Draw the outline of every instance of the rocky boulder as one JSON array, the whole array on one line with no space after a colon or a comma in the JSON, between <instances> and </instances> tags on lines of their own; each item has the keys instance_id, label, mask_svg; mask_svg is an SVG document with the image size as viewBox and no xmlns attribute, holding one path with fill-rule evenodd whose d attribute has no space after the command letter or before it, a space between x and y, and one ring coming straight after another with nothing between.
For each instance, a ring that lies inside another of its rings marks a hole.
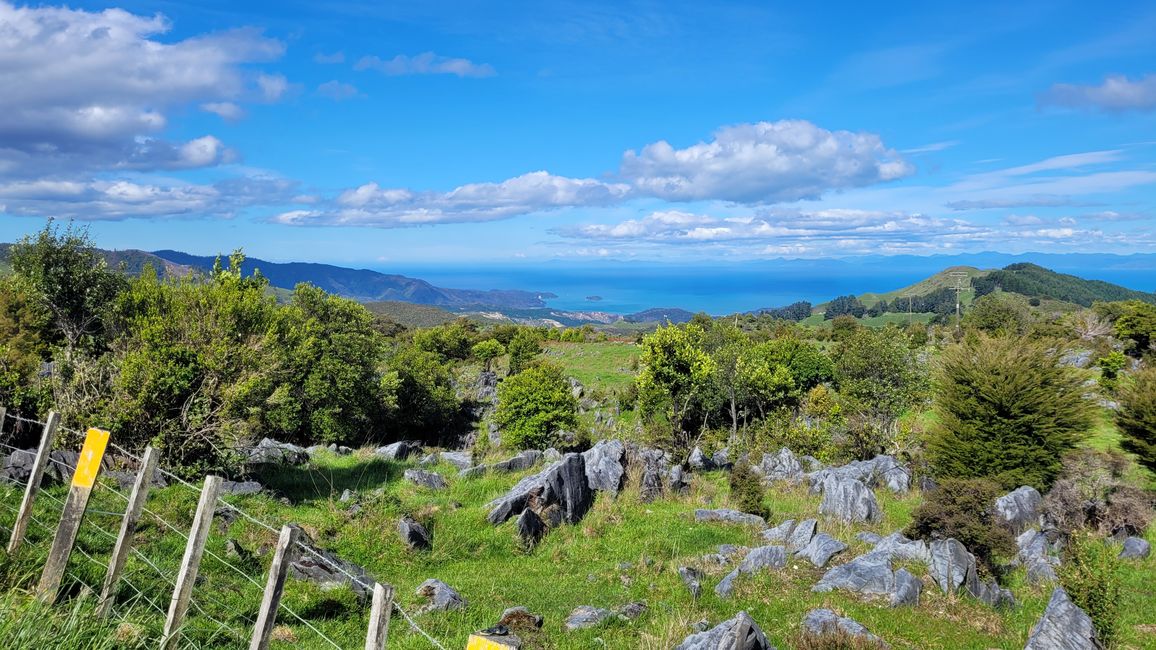
<instances>
[{"instance_id":1,"label":"rocky boulder","mask_svg":"<svg viewBox=\"0 0 1156 650\"><path fill-rule=\"evenodd\" d=\"M806 475L810 483L812 492L817 493L822 490L824 481L831 477L858 480L868 487L886 487L896 493L906 493L910 488L911 482L910 471L901 465L891 456L879 455L872 459L865 461L854 461L845 465L820 469Z\"/></svg>"},{"instance_id":2,"label":"rocky boulder","mask_svg":"<svg viewBox=\"0 0 1156 650\"><path fill-rule=\"evenodd\" d=\"M924 563L930 562L930 552L926 543L922 540L911 540L907 538L900 532L896 531L886 537L880 539L871 552L872 555L886 557L889 562L896 560Z\"/></svg>"},{"instance_id":3,"label":"rocky boulder","mask_svg":"<svg viewBox=\"0 0 1156 650\"><path fill-rule=\"evenodd\" d=\"M26 484L31 475L36 453L35 449L14 451L4 459L3 468L0 472L0 480L5 482Z\"/></svg>"},{"instance_id":4,"label":"rocky boulder","mask_svg":"<svg viewBox=\"0 0 1156 650\"><path fill-rule=\"evenodd\" d=\"M1048 605L1037 624L1033 628L1024 650L1098 650L1102 647L1098 639L1091 618L1080 608L1074 604L1062 588L1056 587L1053 592Z\"/></svg>"},{"instance_id":5,"label":"rocky boulder","mask_svg":"<svg viewBox=\"0 0 1156 650\"><path fill-rule=\"evenodd\" d=\"M432 466L442 462L448 463L460 471L467 469L473 466L471 454L467 451L442 451L440 452L434 452L422 458L419 464L423 466Z\"/></svg>"},{"instance_id":6,"label":"rocky boulder","mask_svg":"<svg viewBox=\"0 0 1156 650\"><path fill-rule=\"evenodd\" d=\"M1125 539L1122 549L1118 557L1122 559L1142 559L1147 558L1150 554L1150 544L1144 539L1132 536Z\"/></svg>"},{"instance_id":7,"label":"rocky boulder","mask_svg":"<svg viewBox=\"0 0 1156 650\"><path fill-rule=\"evenodd\" d=\"M404 473L404 479L414 484L434 490L442 490L448 488L447 482L441 475L436 473L418 469L407 469Z\"/></svg>"},{"instance_id":8,"label":"rocky boulder","mask_svg":"<svg viewBox=\"0 0 1156 650\"><path fill-rule=\"evenodd\" d=\"M818 637L843 634L850 636L881 648L889 648L889 645L867 630L863 625L848 617L841 617L830 609L816 609L808 612L803 621L803 628L807 635Z\"/></svg>"},{"instance_id":9,"label":"rocky boulder","mask_svg":"<svg viewBox=\"0 0 1156 650\"><path fill-rule=\"evenodd\" d=\"M996 518L1009 527L1014 533L1018 534L1031 527L1040 525L1040 514L1042 502L1042 495L1032 486L1022 486L1000 497L995 500L995 510Z\"/></svg>"},{"instance_id":10,"label":"rocky boulder","mask_svg":"<svg viewBox=\"0 0 1156 650\"><path fill-rule=\"evenodd\" d=\"M795 553L808 545L816 533L817 523L816 519L808 519L799 522L795 525L786 540L786 548L789 553Z\"/></svg>"},{"instance_id":11,"label":"rocky boulder","mask_svg":"<svg viewBox=\"0 0 1156 650\"><path fill-rule=\"evenodd\" d=\"M580 454L570 454L537 474L523 478L505 495L487 505L491 510L487 520L496 525L518 515L527 508L531 508L548 522L552 518L544 511L556 505L559 519L572 524L581 520L594 503L594 494L587 483L584 459Z\"/></svg>"},{"instance_id":12,"label":"rocky boulder","mask_svg":"<svg viewBox=\"0 0 1156 650\"><path fill-rule=\"evenodd\" d=\"M525 450L519 454L506 460L495 463L488 468L492 471L502 473L507 473L526 470L532 468L543 459L543 452L536 450Z\"/></svg>"},{"instance_id":13,"label":"rocky boulder","mask_svg":"<svg viewBox=\"0 0 1156 650\"><path fill-rule=\"evenodd\" d=\"M590 449L582 454L585 462L585 472L590 489L616 494L620 492L624 484L626 471L624 465L626 457L626 448L620 440L601 440Z\"/></svg>"},{"instance_id":14,"label":"rocky boulder","mask_svg":"<svg viewBox=\"0 0 1156 650\"><path fill-rule=\"evenodd\" d=\"M1032 528L1026 530L1017 537L1017 561L1026 568L1028 582L1032 584L1039 584L1047 582L1055 582L1057 578L1054 567L1058 565L1059 559L1049 554L1050 545L1045 534L1038 529Z\"/></svg>"},{"instance_id":15,"label":"rocky boulder","mask_svg":"<svg viewBox=\"0 0 1156 650\"><path fill-rule=\"evenodd\" d=\"M230 481L226 480L222 481L220 491L225 494L244 496L249 496L261 493L264 489L261 483L254 481ZM135 481L135 475L131 475L134 483Z\"/></svg>"},{"instance_id":16,"label":"rocky boulder","mask_svg":"<svg viewBox=\"0 0 1156 650\"><path fill-rule=\"evenodd\" d=\"M830 475L822 483L823 499L818 512L824 516L849 523L877 521L882 515L872 491L862 481Z\"/></svg>"},{"instance_id":17,"label":"rocky boulder","mask_svg":"<svg viewBox=\"0 0 1156 650\"><path fill-rule=\"evenodd\" d=\"M718 522L765 527L765 520L760 516L729 509L695 509L695 520L699 522Z\"/></svg>"},{"instance_id":18,"label":"rocky boulder","mask_svg":"<svg viewBox=\"0 0 1156 650\"><path fill-rule=\"evenodd\" d=\"M825 533L818 533L806 545L795 553L795 557L808 560L817 568L824 568L833 556L846 550L849 546Z\"/></svg>"},{"instance_id":19,"label":"rocky boulder","mask_svg":"<svg viewBox=\"0 0 1156 650\"><path fill-rule=\"evenodd\" d=\"M933 579L945 594L956 593L962 586L970 593L978 592L978 575L976 571L976 560L963 544L953 539L931 541L929 546L930 556L929 571Z\"/></svg>"},{"instance_id":20,"label":"rocky boulder","mask_svg":"<svg viewBox=\"0 0 1156 650\"><path fill-rule=\"evenodd\" d=\"M923 586L922 581L904 568L901 568L894 573L894 579L895 583L890 602L891 607L910 606L918 606L919 602L919 597Z\"/></svg>"},{"instance_id":21,"label":"rocky boulder","mask_svg":"<svg viewBox=\"0 0 1156 650\"><path fill-rule=\"evenodd\" d=\"M837 589L865 594L883 595L890 594L895 590L895 576L886 557L867 555L858 556L849 562L834 567L826 572L812 590L816 592L825 592Z\"/></svg>"},{"instance_id":22,"label":"rocky boulder","mask_svg":"<svg viewBox=\"0 0 1156 650\"><path fill-rule=\"evenodd\" d=\"M700 571L692 567L678 567L679 576L690 591L693 599L697 601L701 593L701 582L703 575Z\"/></svg>"},{"instance_id":23,"label":"rocky boulder","mask_svg":"<svg viewBox=\"0 0 1156 650\"><path fill-rule=\"evenodd\" d=\"M745 612L740 612L733 618L723 622L713 628L687 637L673 650L775 650L761 629Z\"/></svg>"},{"instance_id":24,"label":"rocky boulder","mask_svg":"<svg viewBox=\"0 0 1156 650\"><path fill-rule=\"evenodd\" d=\"M804 474L801 462L790 449L784 447L774 454L764 454L762 460L759 464L752 467L758 473L762 474L763 478L768 481L799 481Z\"/></svg>"},{"instance_id":25,"label":"rocky boulder","mask_svg":"<svg viewBox=\"0 0 1156 650\"><path fill-rule=\"evenodd\" d=\"M729 597L733 591L734 581L742 574L752 574L767 569L780 569L786 566L787 560L787 552L783 546L770 545L751 549L739 565L716 586L715 593L722 598Z\"/></svg>"},{"instance_id":26,"label":"rocky boulder","mask_svg":"<svg viewBox=\"0 0 1156 650\"><path fill-rule=\"evenodd\" d=\"M564 628L568 631L590 628L600 625L609 619L614 616L614 612L606 609L589 606L579 606L574 609L567 618L564 623Z\"/></svg>"},{"instance_id":27,"label":"rocky boulder","mask_svg":"<svg viewBox=\"0 0 1156 650\"><path fill-rule=\"evenodd\" d=\"M279 442L265 437L254 447L247 452L246 461L249 465L299 465L308 462L309 455L304 448L292 444Z\"/></svg>"},{"instance_id":28,"label":"rocky boulder","mask_svg":"<svg viewBox=\"0 0 1156 650\"><path fill-rule=\"evenodd\" d=\"M374 453L379 456L388 460L399 461L404 461L413 456L420 455L422 450L421 443L417 441L398 441L382 447L377 448Z\"/></svg>"},{"instance_id":29,"label":"rocky boulder","mask_svg":"<svg viewBox=\"0 0 1156 650\"><path fill-rule=\"evenodd\" d=\"M400 519L398 525L398 530L399 536L404 544L411 550L428 550L432 548L432 536L426 528L421 524L407 515Z\"/></svg>"},{"instance_id":30,"label":"rocky boulder","mask_svg":"<svg viewBox=\"0 0 1156 650\"><path fill-rule=\"evenodd\" d=\"M524 548L531 549L537 545L546 534L548 530L546 523L532 509L526 508L518 517L516 521L516 532Z\"/></svg>"},{"instance_id":31,"label":"rocky boulder","mask_svg":"<svg viewBox=\"0 0 1156 650\"><path fill-rule=\"evenodd\" d=\"M299 536L300 543L304 548L297 549L289 566L289 574L295 578L314 582L325 588L331 587L348 586L361 598L367 598L372 592L375 581L364 568L344 560L329 551L318 549L304 531L300 531Z\"/></svg>"},{"instance_id":32,"label":"rocky boulder","mask_svg":"<svg viewBox=\"0 0 1156 650\"><path fill-rule=\"evenodd\" d=\"M458 610L466 607L468 603L461 595L445 583L435 579L428 579L416 589L415 595L428 599L428 603L419 610L421 612Z\"/></svg>"}]
</instances>

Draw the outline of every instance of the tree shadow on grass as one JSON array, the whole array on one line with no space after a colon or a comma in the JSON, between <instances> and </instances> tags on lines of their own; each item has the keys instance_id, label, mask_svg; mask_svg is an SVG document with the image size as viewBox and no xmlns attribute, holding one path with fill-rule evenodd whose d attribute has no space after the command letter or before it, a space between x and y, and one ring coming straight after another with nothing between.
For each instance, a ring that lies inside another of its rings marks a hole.
<instances>
[{"instance_id":1,"label":"tree shadow on grass","mask_svg":"<svg viewBox=\"0 0 1156 650\"><path fill-rule=\"evenodd\" d=\"M294 504L340 497L346 488L356 492L364 492L384 487L401 478L405 465L381 458L374 458L353 465L335 467L283 466L266 468L255 472L255 478L268 489L287 498Z\"/></svg>"}]
</instances>

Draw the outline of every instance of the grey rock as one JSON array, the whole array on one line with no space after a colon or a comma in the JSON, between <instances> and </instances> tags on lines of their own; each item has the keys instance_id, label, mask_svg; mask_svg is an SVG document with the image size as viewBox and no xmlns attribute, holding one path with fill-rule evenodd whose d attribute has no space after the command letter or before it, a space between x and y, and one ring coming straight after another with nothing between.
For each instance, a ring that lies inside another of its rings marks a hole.
<instances>
[{"instance_id":1,"label":"grey rock","mask_svg":"<svg viewBox=\"0 0 1156 650\"><path fill-rule=\"evenodd\" d=\"M687 460L687 465L692 469L698 471L704 471L714 469L711 461L705 454L700 447L695 446Z\"/></svg>"},{"instance_id":2,"label":"grey rock","mask_svg":"<svg viewBox=\"0 0 1156 650\"><path fill-rule=\"evenodd\" d=\"M873 478L869 485L881 487L885 487L894 493L899 494L907 493L911 487L911 476L909 470L898 463L894 457L886 455L880 455L873 458L874 468Z\"/></svg>"},{"instance_id":3,"label":"grey rock","mask_svg":"<svg viewBox=\"0 0 1156 650\"><path fill-rule=\"evenodd\" d=\"M695 520L701 522L711 522L715 521L727 523L765 527L765 520L760 516L729 509L695 509Z\"/></svg>"},{"instance_id":4,"label":"grey rock","mask_svg":"<svg viewBox=\"0 0 1156 650\"><path fill-rule=\"evenodd\" d=\"M762 531L761 535L764 540L771 543L781 543L785 544L794 528L796 523L794 519L788 519L774 527Z\"/></svg>"},{"instance_id":5,"label":"grey rock","mask_svg":"<svg viewBox=\"0 0 1156 650\"><path fill-rule=\"evenodd\" d=\"M841 617L830 609L816 609L808 612L805 616L803 622L803 628L809 635L820 636L842 633L855 637L861 638L868 642L873 642L881 648L888 648L889 646L859 623L848 617Z\"/></svg>"},{"instance_id":6,"label":"grey rock","mask_svg":"<svg viewBox=\"0 0 1156 650\"><path fill-rule=\"evenodd\" d=\"M302 545L309 549L296 552L289 566L289 572L294 578L313 582L324 588L347 586L362 599L369 597L376 581L363 567L344 560L329 551L318 548L304 531L299 531L299 538Z\"/></svg>"},{"instance_id":7,"label":"grey rock","mask_svg":"<svg viewBox=\"0 0 1156 650\"><path fill-rule=\"evenodd\" d=\"M1097 637L1091 618L1080 608L1072 602L1066 592L1062 588L1056 587L1053 592L1048 605L1038 622L1033 628L1024 650L1098 650L1102 647Z\"/></svg>"},{"instance_id":8,"label":"grey rock","mask_svg":"<svg viewBox=\"0 0 1156 650\"><path fill-rule=\"evenodd\" d=\"M761 463L755 466L767 481L797 481L803 477L803 468L801 462L790 449L784 447L774 454L764 454Z\"/></svg>"},{"instance_id":9,"label":"grey rock","mask_svg":"<svg viewBox=\"0 0 1156 650\"><path fill-rule=\"evenodd\" d=\"M259 482L253 481L230 481L226 480L221 483L221 492L233 495L255 495L261 493L264 488Z\"/></svg>"},{"instance_id":10,"label":"grey rock","mask_svg":"<svg viewBox=\"0 0 1156 650\"><path fill-rule=\"evenodd\" d=\"M814 472L825 468L826 465L813 456L809 455L804 455L799 457L800 462L806 472Z\"/></svg>"},{"instance_id":11,"label":"grey rock","mask_svg":"<svg viewBox=\"0 0 1156 650\"><path fill-rule=\"evenodd\" d=\"M672 494L683 494L690 488L690 481L683 469L681 465L675 464L669 469L668 476L668 488Z\"/></svg>"},{"instance_id":12,"label":"grey rock","mask_svg":"<svg viewBox=\"0 0 1156 650\"><path fill-rule=\"evenodd\" d=\"M428 550L432 548L432 536L424 526L415 520L408 516L404 516L398 523L398 533L403 543L411 550Z\"/></svg>"},{"instance_id":13,"label":"grey rock","mask_svg":"<svg viewBox=\"0 0 1156 650\"><path fill-rule=\"evenodd\" d=\"M1080 368L1085 368L1090 365L1094 356L1093 351L1085 349L1075 349L1064 352L1059 359L1060 364L1066 366Z\"/></svg>"},{"instance_id":14,"label":"grey rock","mask_svg":"<svg viewBox=\"0 0 1156 650\"><path fill-rule=\"evenodd\" d=\"M443 462L450 464L460 471L467 469L473 466L472 460L470 452L464 451L442 451L438 452L433 452L422 458L419 463L421 466L428 467Z\"/></svg>"},{"instance_id":15,"label":"grey rock","mask_svg":"<svg viewBox=\"0 0 1156 650\"><path fill-rule=\"evenodd\" d=\"M979 591L975 557L960 542L953 539L932 541L929 548L930 554L929 572L944 594L955 593L963 586L970 594Z\"/></svg>"},{"instance_id":16,"label":"grey rock","mask_svg":"<svg viewBox=\"0 0 1156 650\"><path fill-rule=\"evenodd\" d=\"M428 579L416 589L415 595L426 598L430 601L420 609L421 612L440 611L451 611L465 608L469 603L461 595L444 582L434 579Z\"/></svg>"},{"instance_id":17,"label":"grey rock","mask_svg":"<svg viewBox=\"0 0 1156 650\"><path fill-rule=\"evenodd\" d=\"M584 392L584 386L580 381L573 377L569 377L567 378L573 397L576 399L582 399Z\"/></svg>"},{"instance_id":18,"label":"grey rock","mask_svg":"<svg viewBox=\"0 0 1156 650\"><path fill-rule=\"evenodd\" d=\"M14 451L4 459L3 469L0 473L0 480L11 483L27 483L31 475L36 453L36 449Z\"/></svg>"},{"instance_id":19,"label":"grey rock","mask_svg":"<svg viewBox=\"0 0 1156 650\"><path fill-rule=\"evenodd\" d=\"M585 471L590 489L616 494L620 492L624 484L626 470L624 465L626 454L626 448L620 440L604 440L598 442L590 449L582 454L585 462Z\"/></svg>"},{"instance_id":20,"label":"grey rock","mask_svg":"<svg viewBox=\"0 0 1156 650\"><path fill-rule=\"evenodd\" d=\"M504 496L487 505L491 510L487 520L496 525L518 515L528 507L532 507L546 522L551 522L551 515L545 510L557 505L558 520L573 524L581 520L594 503L594 494L587 482L583 457L578 454L568 454L563 459L552 464L537 474L523 478Z\"/></svg>"},{"instance_id":21,"label":"grey rock","mask_svg":"<svg viewBox=\"0 0 1156 650\"><path fill-rule=\"evenodd\" d=\"M970 594L982 602L994 608L1009 607L1014 607L1016 603L1015 599L1010 590L1000 587L995 581L985 582L977 580L974 584L974 589Z\"/></svg>"},{"instance_id":22,"label":"grey rock","mask_svg":"<svg viewBox=\"0 0 1156 650\"><path fill-rule=\"evenodd\" d=\"M849 562L829 569L811 591L824 592L838 589L865 594L891 594L895 587L895 576L886 558L867 554L855 558Z\"/></svg>"},{"instance_id":23,"label":"grey rock","mask_svg":"<svg viewBox=\"0 0 1156 650\"><path fill-rule=\"evenodd\" d=\"M692 567L678 567L679 576L690 591L694 600L697 600L701 594L701 582L703 575L700 571Z\"/></svg>"},{"instance_id":24,"label":"grey rock","mask_svg":"<svg viewBox=\"0 0 1156 650\"><path fill-rule=\"evenodd\" d=\"M496 373L492 371L482 371L479 375L474 391L475 398L478 402L492 406L497 404L497 392L498 378Z\"/></svg>"},{"instance_id":25,"label":"grey rock","mask_svg":"<svg viewBox=\"0 0 1156 650\"><path fill-rule=\"evenodd\" d=\"M479 465L473 467L461 470L459 473L459 478L469 479L484 476L487 472L489 468L485 465Z\"/></svg>"},{"instance_id":26,"label":"grey rock","mask_svg":"<svg viewBox=\"0 0 1156 650\"><path fill-rule=\"evenodd\" d=\"M506 473L525 470L534 467L543 457L543 452L535 450L525 450L519 454L506 460L495 463L490 466L490 470L495 472Z\"/></svg>"},{"instance_id":27,"label":"grey rock","mask_svg":"<svg viewBox=\"0 0 1156 650\"><path fill-rule=\"evenodd\" d=\"M309 455L304 448L287 443L282 443L265 437L253 448L249 450L246 460L250 465L298 465L308 462Z\"/></svg>"},{"instance_id":28,"label":"grey rock","mask_svg":"<svg viewBox=\"0 0 1156 650\"><path fill-rule=\"evenodd\" d=\"M750 574L767 569L781 569L787 564L787 553L785 547L774 545L770 545L751 549L739 565L716 586L715 593L722 598L729 597L733 590L734 581L741 575Z\"/></svg>"},{"instance_id":29,"label":"grey rock","mask_svg":"<svg viewBox=\"0 0 1156 650\"><path fill-rule=\"evenodd\" d=\"M548 464L558 461L563 457L562 453L553 447L549 447L543 453L543 461Z\"/></svg>"},{"instance_id":30,"label":"grey rock","mask_svg":"<svg viewBox=\"0 0 1156 650\"><path fill-rule=\"evenodd\" d=\"M1123 548L1118 557L1122 559L1142 559L1147 558L1150 554L1150 544L1144 539L1133 536L1126 539L1123 544Z\"/></svg>"},{"instance_id":31,"label":"grey rock","mask_svg":"<svg viewBox=\"0 0 1156 650\"><path fill-rule=\"evenodd\" d=\"M388 460L403 461L411 457L421 453L421 443L417 441L399 441L376 449L375 454Z\"/></svg>"},{"instance_id":32,"label":"grey rock","mask_svg":"<svg viewBox=\"0 0 1156 650\"><path fill-rule=\"evenodd\" d=\"M900 568L895 572L894 577L895 583L890 602L891 607L910 606L918 606L919 602L919 597L923 586L922 581L908 571L904 568Z\"/></svg>"},{"instance_id":33,"label":"grey rock","mask_svg":"<svg viewBox=\"0 0 1156 650\"><path fill-rule=\"evenodd\" d=\"M244 548L238 540L234 539L228 539L225 546L225 552L227 557L234 559L244 564L253 557L253 553Z\"/></svg>"},{"instance_id":34,"label":"grey rock","mask_svg":"<svg viewBox=\"0 0 1156 650\"><path fill-rule=\"evenodd\" d=\"M640 500L644 503L648 503L661 497L664 491L664 480L663 476L665 464L665 455L662 451L653 449L645 449L638 452L636 459L643 469L640 479Z\"/></svg>"},{"instance_id":35,"label":"grey rock","mask_svg":"<svg viewBox=\"0 0 1156 650\"><path fill-rule=\"evenodd\" d=\"M805 558L818 568L824 568L833 556L846 550L848 546L844 543L832 537L826 533L819 533L809 540L807 545L795 552L795 557Z\"/></svg>"},{"instance_id":36,"label":"grey rock","mask_svg":"<svg viewBox=\"0 0 1156 650\"><path fill-rule=\"evenodd\" d=\"M855 538L869 544L877 544L884 538L878 534L868 531L863 531L856 533Z\"/></svg>"},{"instance_id":37,"label":"grey rock","mask_svg":"<svg viewBox=\"0 0 1156 650\"><path fill-rule=\"evenodd\" d=\"M739 612L736 616L708 630L693 634L685 638L674 650L775 650L761 629L745 612ZM747 630L745 639L736 639L743 629Z\"/></svg>"},{"instance_id":38,"label":"grey rock","mask_svg":"<svg viewBox=\"0 0 1156 650\"><path fill-rule=\"evenodd\" d=\"M638 618L649 609L645 602L635 601L619 607L614 611L622 618L628 620L634 620Z\"/></svg>"},{"instance_id":39,"label":"grey rock","mask_svg":"<svg viewBox=\"0 0 1156 650\"><path fill-rule=\"evenodd\" d=\"M921 492L932 492L938 488L938 484L931 476L924 476L920 478L919 484Z\"/></svg>"},{"instance_id":40,"label":"grey rock","mask_svg":"<svg viewBox=\"0 0 1156 650\"><path fill-rule=\"evenodd\" d=\"M822 482L823 499L818 513L848 523L877 521L882 516L873 493L865 484L858 480L829 476Z\"/></svg>"},{"instance_id":41,"label":"grey rock","mask_svg":"<svg viewBox=\"0 0 1156 650\"><path fill-rule=\"evenodd\" d=\"M355 496L354 492L350 489L346 488L342 493L339 498L339 502L347 503L353 500Z\"/></svg>"},{"instance_id":42,"label":"grey rock","mask_svg":"<svg viewBox=\"0 0 1156 650\"><path fill-rule=\"evenodd\" d=\"M516 528L517 534L525 548L533 548L538 544L548 531L546 524L532 509L526 508L518 517L516 521Z\"/></svg>"},{"instance_id":43,"label":"grey rock","mask_svg":"<svg viewBox=\"0 0 1156 650\"><path fill-rule=\"evenodd\" d=\"M404 478L414 484L434 490L442 490L448 488L446 480L439 474L418 469L407 469L404 473Z\"/></svg>"},{"instance_id":44,"label":"grey rock","mask_svg":"<svg viewBox=\"0 0 1156 650\"><path fill-rule=\"evenodd\" d=\"M1049 544L1046 535L1036 528L1031 528L1020 534L1017 538L1017 560L1026 568L1028 583L1033 584L1039 584L1058 581L1054 568L1059 560L1049 554Z\"/></svg>"},{"instance_id":45,"label":"grey rock","mask_svg":"<svg viewBox=\"0 0 1156 650\"><path fill-rule=\"evenodd\" d=\"M589 606L579 606L574 609L564 622L564 626L567 631L590 628L600 625L615 615L614 613L606 609Z\"/></svg>"},{"instance_id":46,"label":"grey rock","mask_svg":"<svg viewBox=\"0 0 1156 650\"><path fill-rule=\"evenodd\" d=\"M815 535L817 523L815 519L807 519L797 523L792 530L786 541L786 548L789 553L794 553L807 546Z\"/></svg>"},{"instance_id":47,"label":"grey rock","mask_svg":"<svg viewBox=\"0 0 1156 650\"><path fill-rule=\"evenodd\" d=\"M871 552L872 555L887 557L888 561L900 560L913 562L926 563L931 561L930 549L923 540L911 540L907 538L900 532L896 531L884 538L880 539Z\"/></svg>"},{"instance_id":48,"label":"grey rock","mask_svg":"<svg viewBox=\"0 0 1156 650\"><path fill-rule=\"evenodd\" d=\"M730 453L728 448L724 447L716 451L711 458L711 464L714 468L725 469L729 469L733 467L733 464L729 458Z\"/></svg>"},{"instance_id":49,"label":"grey rock","mask_svg":"<svg viewBox=\"0 0 1156 650\"><path fill-rule=\"evenodd\" d=\"M717 552L721 555L730 559L749 550L748 547L729 544L722 544L717 546Z\"/></svg>"},{"instance_id":50,"label":"grey rock","mask_svg":"<svg viewBox=\"0 0 1156 650\"><path fill-rule=\"evenodd\" d=\"M1042 495L1032 486L1022 486L994 500L996 518L1009 527L1016 535L1029 527L1040 525L1040 510L1042 502Z\"/></svg>"},{"instance_id":51,"label":"grey rock","mask_svg":"<svg viewBox=\"0 0 1156 650\"><path fill-rule=\"evenodd\" d=\"M810 473L806 475L810 483L812 493L818 493L824 490L824 482L831 477L847 480L858 480L868 487L886 487L896 493L906 493L910 487L910 471L903 467L892 456L880 455L868 461L855 461L842 466L824 468Z\"/></svg>"}]
</instances>

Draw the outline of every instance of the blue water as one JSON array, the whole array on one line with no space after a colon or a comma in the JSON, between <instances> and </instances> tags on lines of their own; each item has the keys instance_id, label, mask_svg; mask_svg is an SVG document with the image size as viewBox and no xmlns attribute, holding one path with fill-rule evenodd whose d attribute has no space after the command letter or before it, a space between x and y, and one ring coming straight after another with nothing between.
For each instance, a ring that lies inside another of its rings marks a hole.
<instances>
[{"instance_id":1,"label":"blue water","mask_svg":"<svg viewBox=\"0 0 1156 650\"><path fill-rule=\"evenodd\" d=\"M949 266L965 264L994 269L1018 261L1034 261L1054 270L1106 281L1145 291L1156 290L1156 256L1039 256L975 255L948 257L880 257L849 260L774 260L742 263L690 264L604 262L580 264L555 262L482 266L414 265L378 269L421 278L441 287L471 289L520 289L557 294L547 301L550 307L571 310L592 310L626 314L656 307L674 307L718 315L789 304L802 299L818 304L839 295L890 291L913 284ZM598 295L601 301L586 299Z\"/></svg>"}]
</instances>

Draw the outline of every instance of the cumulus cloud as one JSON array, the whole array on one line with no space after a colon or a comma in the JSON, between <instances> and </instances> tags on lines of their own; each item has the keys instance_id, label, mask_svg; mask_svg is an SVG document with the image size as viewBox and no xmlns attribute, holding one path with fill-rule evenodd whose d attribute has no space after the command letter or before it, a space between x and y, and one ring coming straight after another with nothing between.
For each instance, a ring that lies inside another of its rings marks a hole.
<instances>
[{"instance_id":1,"label":"cumulus cloud","mask_svg":"<svg viewBox=\"0 0 1156 650\"><path fill-rule=\"evenodd\" d=\"M319 85L316 91L318 95L337 101L341 101L359 97L361 94L357 88L353 85L335 80L332 80Z\"/></svg>"},{"instance_id":2,"label":"cumulus cloud","mask_svg":"<svg viewBox=\"0 0 1156 650\"><path fill-rule=\"evenodd\" d=\"M463 185L445 193L417 191L401 188L384 188L375 183L370 183L345 191L327 205L317 209L292 210L273 216L274 222L292 225L340 225L386 227L400 227L427 224L491 221L527 214L577 206L609 205L620 201L629 191L628 186L589 179L562 178L540 170L497 183L478 183Z\"/></svg>"},{"instance_id":3,"label":"cumulus cloud","mask_svg":"<svg viewBox=\"0 0 1156 650\"><path fill-rule=\"evenodd\" d=\"M208 102L201 104L201 109L207 112L215 114L227 121L234 122L241 120L245 115L244 109L237 104L232 102Z\"/></svg>"},{"instance_id":4,"label":"cumulus cloud","mask_svg":"<svg viewBox=\"0 0 1156 650\"><path fill-rule=\"evenodd\" d=\"M248 98L273 100L288 86L283 77L269 75L254 76L244 68L248 64L270 61L282 55L283 45L252 30L234 30L174 41L161 39L171 28L162 16L141 17L116 8L97 12L50 7L19 7L0 1L0 120L0 177L16 174L25 177L155 167L159 169L185 168L195 163L215 165L227 158L215 138L209 136L185 143L167 143L160 137L174 108L192 105L231 119L241 115L235 102Z\"/></svg>"},{"instance_id":5,"label":"cumulus cloud","mask_svg":"<svg viewBox=\"0 0 1156 650\"><path fill-rule=\"evenodd\" d=\"M744 203L768 203L817 198L829 191L862 186L902 178L915 171L895 150L886 147L877 134L829 131L804 120L782 120L724 127L716 131L712 140L677 150L665 140L650 144L638 152L631 150L623 156L620 175L641 193L673 201L720 200Z\"/></svg>"},{"instance_id":6,"label":"cumulus cloud","mask_svg":"<svg viewBox=\"0 0 1156 650\"><path fill-rule=\"evenodd\" d=\"M451 74L460 77L488 77L496 75L496 71L490 64L478 64L464 58L452 58L439 55L432 52L428 52L415 56L398 55L386 61L376 56L365 56L354 65L355 70L374 70L390 76L437 74Z\"/></svg>"},{"instance_id":7,"label":"cumulus cloud","mask_svg":"<svg viewBox=\"0 0 1156 650\"><path fill-rule=\"evenodd\" d=\"M1132 110L1147 111L1156 109L1156 74L1148 74L1134 81L1122 75L1108 76L1100 85L1055 84L1040 100L1046 104L1077 108L1116 112Z\"/></svg>"}]
</instances>

